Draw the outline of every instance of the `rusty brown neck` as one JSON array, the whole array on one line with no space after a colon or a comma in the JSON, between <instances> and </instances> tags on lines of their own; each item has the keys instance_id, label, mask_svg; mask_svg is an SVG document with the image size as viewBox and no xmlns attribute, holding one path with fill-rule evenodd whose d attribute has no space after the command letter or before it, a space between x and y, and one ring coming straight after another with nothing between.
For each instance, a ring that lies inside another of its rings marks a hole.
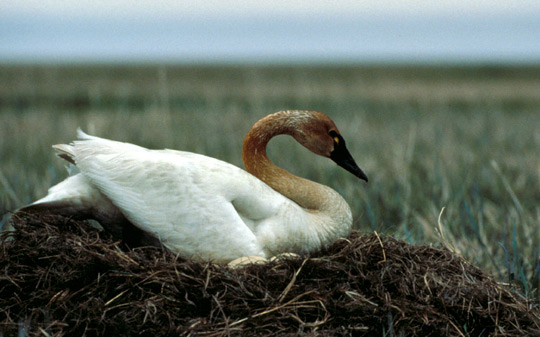
<instances>
[{"instance_id":1,"label":"rusty brown neck","mask_svg":"<svg viewBox=\"0 0 540 337\"><path fill-rule=\"evenodd\" d=\"M301 125L302 121L309 117L301 112L297 112L284 111L278 113L272 114L258 121L251 129L246 136L243 144L242 159L246 170L267 184L275 190L304 208L311 210L321 210L325 205L330 194L337 193L325 186L294 175L285 170L278 167L269 160L266 153L266 147L271 138L280 134L295 135L302 131Z\"/></svg>"}]
</instances>

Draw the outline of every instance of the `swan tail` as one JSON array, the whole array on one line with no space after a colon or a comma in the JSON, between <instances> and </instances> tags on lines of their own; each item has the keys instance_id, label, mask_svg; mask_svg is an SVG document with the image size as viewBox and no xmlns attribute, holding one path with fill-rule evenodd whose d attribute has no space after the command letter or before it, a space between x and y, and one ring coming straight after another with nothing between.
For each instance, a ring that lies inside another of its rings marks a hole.
<instances>
[{"instance_id":1,"label":"swan tail","mask_svg":"<svg viewBox=\"0 0 540 337\"><path fill-rule=\"evenodd\" d=\"M72 165L76 165L75 158L74 150L72 146L71 145L63 144L58 144L52 146L55 151L57 156L67 161Z\"/></svg>"},{"instance_id":2,"label":"swan tail","mask_svg":"<svg viewBox=\"0 0 540 337\"><path fill-rule=\"evenodd\" d=\"M92 215L92 207L86 202L89 198L89 193L84 191L84 188L81 188L81 183L84 178L80 175L71 176L58 184L53 186L48 190L48 194L44 197L30 204L19 209L14 213L19 214L25 213L35 215L60 215L78 220L90 219Z\"/></svg>"},{"instance_id":3,"label":"swan tail","mask_svg":"<svg viewBox=\"0 0 540 337\"><path fill-rule=\"evenodd\" d=\"M113 238L123 240L127 245L132 247L143 246L152 246L161 247L160 241L150 234L134 226L111 201L89 183L85 177L81 174L76 174L57 184L50 188L47 195L31 204L23 207L17 210L15 214L21 214L25 213L33 215L59 215L72 218L78 220L85 220L90 219L97 220L103 228L111 234Z\"/></svg>"},{"instance_id":4,"label":"swan tail","mask_svg":"<svg viewBox=\"0 0 540 337\"><path fill-rule=\"evenodd\" d=\"M79 141L92 140L98 138L86 134L78 127L77 134L79 140L69 144L58 144L52 146L55 151L57 156L69 162L67 168L70 176L63 181L49 188L47 195L31 204L20 209L19 211L39 211L47 209L64 215L71 216L81 215L84 217L98 210L103 210L108 213L119 213L118 209L100 192L95 188L79 170L77 166L76 146Z\"/></svg>"},{"instance_id":5,"label":"swan tail","mask_svg":"<svg viewBox=\"0 0 540 337\"><path fill-rule=\"evenodd\" d=\"M121 240L130 247L149 246L162 247L161 242L156 238L150 234L138 228L131 223L119 213L112 218L98 215L87 208L64 200L53 201L34 203L27 206L23 207L16 211L16 215L42 216L47 215L59 215L76 220L84 220L93 219L97 220L100 226L112 235L113 239L117 240Z\"/></svg>"},{"instance_id":6,"label":"swan tail","mask_svg":"<svg viewBox=\"0 0 540 337\"><path fill-rule=\"evenodd\" d=\"M75 150L73 142L72 144L57 144L51 147L55 150L57 156L67 161L69 165L65 167L70 175L74 175L80 172L78 168L76 167L77 165L75 157ZM77 136L79 140L90 140L95 139L98 137L91 136L85 133L82 129L78 128L77 131Z\"/></svg>"},{"instance_id":7,"label":"swan tail","mask_svg":"<svg viewBox=\"0 0 540 337\"><path fill-rule=\"evenodd\" d=\"M34 202L29 206L43 204L55 205L55 209L61 206L59 205L66 204L65 208L81 211L85 208L90 208L94 207L95 200L102 198L99 194L99 192L91 187L82 174L76 174L53 186L48 190L48 194L44 197Z\"/></svg>"}]
</instances>

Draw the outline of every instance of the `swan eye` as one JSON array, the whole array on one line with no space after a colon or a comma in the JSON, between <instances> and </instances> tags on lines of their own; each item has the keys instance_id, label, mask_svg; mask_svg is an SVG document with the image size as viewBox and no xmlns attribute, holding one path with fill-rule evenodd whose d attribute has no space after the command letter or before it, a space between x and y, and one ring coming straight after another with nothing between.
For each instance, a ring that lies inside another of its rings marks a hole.
<instances>
[{"instance_id":1,"label":"swan eye","mask_svg":"<svg viewBox=\"0 0 540 337\"><path fill-rule=\"evenodd\" d=\"M340 138L337 132L333 130L332 129L329 133L329 134L333 139L334 143L337 145L339 145L340 141Z\"/></svg>"}]
</instances>

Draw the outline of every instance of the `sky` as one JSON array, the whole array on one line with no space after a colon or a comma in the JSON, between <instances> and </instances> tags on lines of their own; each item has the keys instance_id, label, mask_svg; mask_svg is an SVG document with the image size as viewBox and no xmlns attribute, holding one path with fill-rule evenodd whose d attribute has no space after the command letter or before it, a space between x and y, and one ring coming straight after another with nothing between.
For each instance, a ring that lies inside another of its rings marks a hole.
<instances>
[{"instance_id":1,"label":"sky","mask_svg":"<svg viewBox=\"0 0 540 337\"><path fill-rule=\"evenodd\" d=\"M0 0L0 62L132 62L159 61L188 63L211 62L467 62L540 63L540 0L506 1L492 0L416 1L391 0L369 1L333 1L311 0L238 1L108 0L20 0L14 1Z\"/></svg>"}]
</instances>

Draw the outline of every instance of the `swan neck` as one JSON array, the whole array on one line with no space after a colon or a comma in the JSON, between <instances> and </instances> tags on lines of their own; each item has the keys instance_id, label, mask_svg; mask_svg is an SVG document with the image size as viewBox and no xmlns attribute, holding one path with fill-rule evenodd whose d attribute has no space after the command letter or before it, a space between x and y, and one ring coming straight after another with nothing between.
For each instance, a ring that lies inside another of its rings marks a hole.
<instances>
[{"instance_id":1,"label":"swan neck","mask_svg":"<svg viewBox=\"0 0 540 337\"><path fill-rule=\"evenodd\" d=\"M304 211L299 213L300 217L294 218L294 224L280 227L282 231L288 232L292 229L291 236L302 237L304 244L301 250L307 252L314 247L320 248L333 242L338 238L347 236L352 226L352 215L349 205L338 193L329 187L317 183L294 175L287 171L278 167L269 160L266 153L266 147L269 141L276 135L285 134L291 135L297 139L303 136L297 132L302 132L300 122L307 117L300 112L292 112L287 111L267 116L255 124L245 137L243 148L242 157L246 170L261 180L273 189L299 206ZM269 251L293 251L298 249L290 247L273 248L269 245ZM296 227L296 224L306 224L306 226Z\"/></svg>"},{"instance_id":2,"label":"swan neck","mask_svg":"<svg viewBox=\"0 0 540 337\"><path fill-rule=\"evenodd\" d=\"M243 162L246 170L267 184L275 190L307 210L324 211L332 207L332 203L336 201L346 203L337 192L328 187L294 175L271 162L267 156L266 147L269 141L274 137L282 134L294 136L299 132L299 124L304 118L293 115L288 111L273 114L266 117L257 122L248 133L244 141L242 155Z\"/></svg>"}]
</instances>

